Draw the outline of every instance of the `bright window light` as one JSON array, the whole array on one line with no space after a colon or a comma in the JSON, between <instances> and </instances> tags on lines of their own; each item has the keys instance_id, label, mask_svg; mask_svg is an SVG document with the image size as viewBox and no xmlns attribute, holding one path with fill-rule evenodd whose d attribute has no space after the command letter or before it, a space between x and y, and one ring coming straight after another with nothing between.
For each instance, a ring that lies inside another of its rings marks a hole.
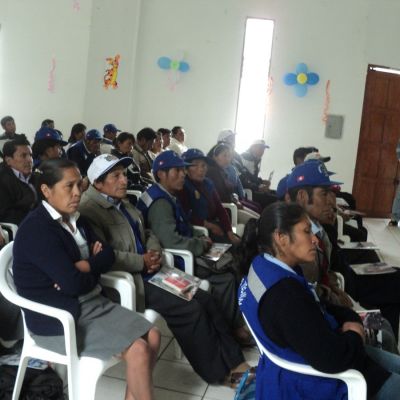
<instances>
[{"instance_id":1,"label":"bright window light","mask_svg":"<svg viewBox=\"0 0 400 400\"><path fill-rule=\"evenodd\" d=\"M243 57L242 71L240 83L237 114L236 121L236 131L238 134L236 140L236 148L238 152L242 152L248 148L250 143L254 140L263 139L265 126L269 87L269 72L272 48L274 23L272 20L248 18L246 24Z\"/></svg>"},{"instance_id":2,"label":"bright window light","mask_svg":"<svg viewBox=\"0 0 400 400\"><path fill-rule=\"evenodd\" d=\"M381 67L370 67L370 69L379 72L383 72L387 73L400 75L400 71L398 70L393 69L389 68Z\"/></svg>"}]
</instances>

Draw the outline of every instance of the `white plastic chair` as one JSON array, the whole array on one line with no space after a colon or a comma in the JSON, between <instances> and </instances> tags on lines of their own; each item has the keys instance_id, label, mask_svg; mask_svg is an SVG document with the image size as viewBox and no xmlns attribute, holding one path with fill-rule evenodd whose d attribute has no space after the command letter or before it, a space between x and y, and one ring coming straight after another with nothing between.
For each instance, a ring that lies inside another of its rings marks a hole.
<instances>
[{"instance_id":1,"label":"white plastic chair","mask_svg":"<svg viewBox=\"0 0 400 400\"><path fill-rule=\"evenodd\" d=\"M240 238L243 234L244 230L244 225L238 223L238 210L237 206L233 203L222 203L223 207L228 210L230 211L231 223L232 227L232 231L238 235Z\"/></svg>"},{"instance_id":2,"label":"white plastic chair","mask_svg":"<svg viewBox=\"0 0 400 400\"><path fill-rule=\"evenodd\" d=\"M249 189L244 189L245 195L248 200L252 200L252 191Z\"/></svg>"},{"instance_id":3,"label":"white plastic chair","mask_svg":"<svg viewBox=\"0 0 400 400\"><path fill-rule=\"evenodd\" d=\"M7 243L12 240L14 240L15 236L17 232L18 226L15 224L3 222L0 222L0 226L4 228L7 228L11 231L12 235L12 238L10 238L8 232L4 229L2 231Z\"/></svg>"},{"instance_id":4,"label":"white plastic chair","mask_svg":"<svg viewBox=\"0 0 400 400\"><path fill-rule=\"evenodd\" d=\"M358 370L350 369L340 373L332 374L324 373L313 368L311 366L292 362L285 360L267 350L261 343L256 336L244 315L242 315L251 333L257 344L260 353L265 355L270 361L284 369L306 375L316 376L342 380L347 385L348 393L348 400L367 400L367 389L366 382L363 376Z\"/></svg>"},{"instance_id":5,"label":"white plastic chair","mask_svg":"<svg viewBox=\"0 0 400 400\"><path fill-rule=\"evenodd\" d=\"M337 215L337 223L338 239L344 243L348 243L351 241L349 236L348 235L344 235L343 229L344 223L343 218L339 215Z\"/></svg>"},{"instance_id":6,"label":"white plastic chair","mask_svg":"<svg viewBox=\"0 0 400 400\"><path fill-rule=\"evenodd\" d=\"M24 325L24 343L13 393L12 400L17 400L20 394L29 357L36 358L67 366L68 390L69 400L94 400L97 381L104 371L122 360L114 357L107 361L89 357L78 357L76 342L75 322L71 314L64 310L31 301L17 294L11 275L13 241L0 250L0 291L7 300L21 308L26 309L58 319L63 326L64 332L66 356L49 350L36 344L26 325L24 313L22 310ZM110 275L102 278L102 282L118 290L123 290L119 293L126 303L125 294L129 291L134 293L134 287L128 288L128 281L121 284L121 278Z\"/></svg>"},{"instance_id":7,"label":"white plastic chair","mask_svg":"<svg viewBox=\"0 0 400 400\"><path fill-rule=\"evenodd\" d=\"M138 190L127 190L127 195L134 195L137 199L138 200L142 194L142 191Z\"/></svg>"}]
</instances>

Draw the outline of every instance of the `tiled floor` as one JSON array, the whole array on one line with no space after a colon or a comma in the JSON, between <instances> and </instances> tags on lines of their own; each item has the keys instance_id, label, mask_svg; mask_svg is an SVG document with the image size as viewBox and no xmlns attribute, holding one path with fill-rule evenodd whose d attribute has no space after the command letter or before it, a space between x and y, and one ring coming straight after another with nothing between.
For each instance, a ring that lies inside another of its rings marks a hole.
<instances>
[{"instance_id":1,"label":"tiled floor","mask_svg":"<svg viewBox=\"0 0 400 400\"><path fill-rule=\"evenodd\" d=\"M174 357L174 339L167 328L161 323L162 342L158 361L154 373L155 396L157 400L233 400L234 390L223 386L208 385L195 373L185 358L178 360ZM369 232L369 240L379 245L382 258L386 261L400 266L400 228L386 226L389 220L379 219L365 219L365 225ZM105 373L97 385L96 400L116 400L123 399L125 390L124 367L121 363ZM257 363L258 353L256 349L245 351L246 359L253 365Z\"/></svg>"},{"instance_id":2,"label":"tiled floor","mask_svg":"<svg viewBox=\"0 0 400 400\"><path fill-rule=\"evenodd\" d=\"M174 339L165 324L161 322L159 325L162 335L161 347L157 364L153 375L154 379L155 393L156 400L210 400L233 399L234 395L234 391L228 387L213 385L209 385L205 382L195 373L185 357L178 359L175 358L175 352ZM106 372L97 385L96 400L115 400L123 399L125 391L124 364L120 363ZM255 365L258 360L258 352L256 349L244 350L245 357L251 365Z\"/></svg>"}]
</instances>

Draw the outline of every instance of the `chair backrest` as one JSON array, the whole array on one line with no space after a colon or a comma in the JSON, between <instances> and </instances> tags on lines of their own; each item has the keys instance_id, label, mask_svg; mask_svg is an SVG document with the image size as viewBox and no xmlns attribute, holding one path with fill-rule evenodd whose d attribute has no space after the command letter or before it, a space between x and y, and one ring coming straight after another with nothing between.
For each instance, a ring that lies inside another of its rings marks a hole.
<instances>
[{"instance_id":1,"label":"chair backrest","mask_svg":"<svg viewBox=\"0 0 400 400\"><path fill-rule=\"evenodd\" d=\"M12 256L13 242L9 242L11 243L6 244L4 248L0 251L0 291L5 298L12 303L17 304L16 302L19 296L15 294L15 287L13 283L12 274Z\"/></svg>"},{"instance_id":2,"label":"chair backrest","mask_svg":"<svg viewBox=\"0 0 400 400\"><path fill-rule=\"evenodd\" d=\"M284 369L285 369L302 374L322 377L342 380L346 383L348 390L348 400L367 400L367 391L365 379L360 372L352 369L336 374L329 374L316 370L308 365L291 362L284 359L272 353L264 347L255 334L245 316L243 314L243 317L252 335L255 340L260 353L265 355L270 361Z\"/></svg>"}]
</instances>

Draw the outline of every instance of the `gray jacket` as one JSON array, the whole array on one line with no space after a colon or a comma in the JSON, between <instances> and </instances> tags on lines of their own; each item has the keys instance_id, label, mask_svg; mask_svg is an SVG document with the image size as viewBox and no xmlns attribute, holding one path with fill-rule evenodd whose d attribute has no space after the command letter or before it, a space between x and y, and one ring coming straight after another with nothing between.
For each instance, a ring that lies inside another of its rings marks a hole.
<instances>
[{"instance_id":1,"label":"gray jacket","mask_svg":"<svg viewBox=\"0 0 400 400\"><path fill-rule=\"evenodd\" d=\"M126 271L132 273L136 286L137 311L143 311L145 307L144 300L144 287L142 278L140 273L143 269L144 265L143 256L137 253L135 238L131 227L125 216L99 192L91 185L90 185L87 191L83 194L79 209L80 213L87 218L90 224L99 238L107 243L114 249L115 257L115 262L113 266L113 270ZM159 241L149 230L145 230L143 220L140 212L127 201L123 200L124 205L131 216L138 223L140 230L142 243L145 244L146 250L152 250L161 251L161 247Z\"/></svg>"}]
</instances>

